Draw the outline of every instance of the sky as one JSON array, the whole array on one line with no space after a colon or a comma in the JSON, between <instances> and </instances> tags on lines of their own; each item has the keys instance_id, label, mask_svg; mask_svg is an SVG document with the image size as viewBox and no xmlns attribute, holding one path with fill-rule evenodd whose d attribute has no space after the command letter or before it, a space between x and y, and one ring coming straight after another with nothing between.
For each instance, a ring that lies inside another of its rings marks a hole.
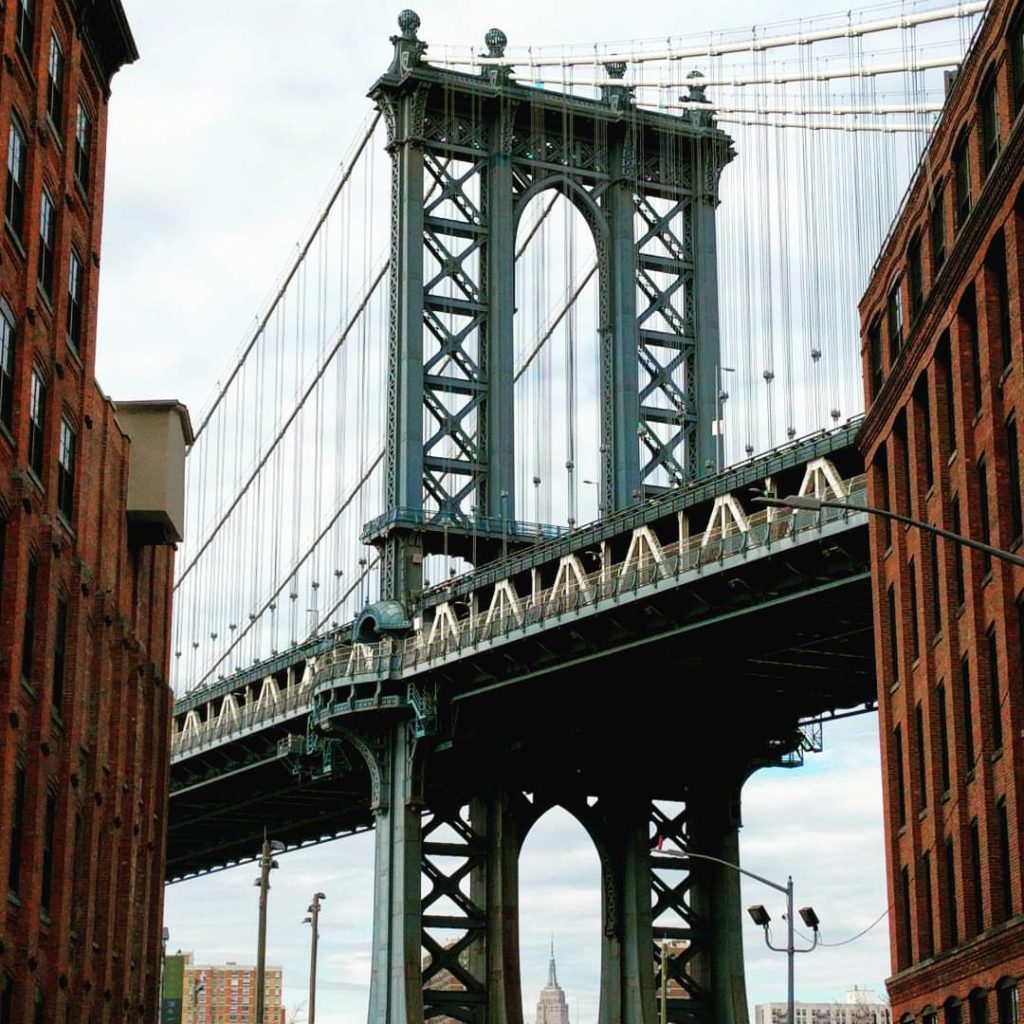
<instances>
[{"instance_id":1,"label":"sky","mask_svg":"<svg viewBox=\"0 0 1024 1024\"><path fill-rule=\"evenodd\" d=\"M97 368L100 384L114 399L179 398L198 415L292 253L368 109L365 91L388 64L398 8L327 0L180 0L176 4L123 0L142 57L115 77L110 105ZM844 942L870 926L886 909L877 726L871 715L827 726L824 751L799 770L761 770L744 789L743 865L781 883L792 873L798 905L814 904L826 943ZM322 911L317 1019L323 1024L354 1024L366 1018L373 857L372 836L361 836L281 857L270 897L269 962L283 965L285 1006L304 1020L310 928L300 924L313 891L327 893ZM545 977L551 935L573 1022L596 1019L599 916L597 858L580 828L560 812L550 812L528 837L522 859L521 937L524 1005L529 1020ZM648 0L639 26L631 5L523 0L513 6L463 2L420 4L421 37L431 43L475 44L493 24L503 28L511 42L556 43L662 36L773 22L794 15L793 5L776 0L687 6ZM257 903L253 865L172 886L165 893L169 949L192 950L198 962L254 962ZM797 998L841 1000L853 984L881 992L890 967L886 918L858 939L798 958ZM765 949L760 929L744 924L749 1004L785 998L785 956ZM764 903L778 921L782 895L745 880L743 904ZM833 13L833 2L802 4L800 14Z\"/></svg>"}]
</instances>

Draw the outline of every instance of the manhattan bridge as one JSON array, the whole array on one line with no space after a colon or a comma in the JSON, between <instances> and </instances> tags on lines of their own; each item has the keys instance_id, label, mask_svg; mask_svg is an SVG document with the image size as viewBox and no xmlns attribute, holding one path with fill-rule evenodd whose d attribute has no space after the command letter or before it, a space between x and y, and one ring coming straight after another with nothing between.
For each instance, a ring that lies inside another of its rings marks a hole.
<instances>
[{"instance_id":1,"label":"manhattan bridge","mask_svg":"<svg viewBox=\"0 0 1024 1024\"><path fill-rule=\"evenodd\" d=\"M855 445L861 396L857 299L942 107L943 93L984 13L984 3L887 5L779 26L624 44L517 48L492 27L481 49L438 45L413 11L403 11L369 99L367 119L297 254L202 414L188 464L188 538L177 559L169 881L252 859L266 830L292 848L373 828L376 846L370 1021L403 1023L443 1016L473 1024L522 1021L518 943L518 853L531 826L554 805L574 815L594 842L601 870L600 1024L652 1022L665 969L671 1022L746 1021L738 875L700 856L737 863L742 783L761 766L795 764L820 747L822 721L875 706L866 514L758 508L754 495L802 493L865 504L864 468ZM659 771L651 752L672 749L672 772ZM661 942L683 951L662 962Z\"/></svg>"}]
</instances>

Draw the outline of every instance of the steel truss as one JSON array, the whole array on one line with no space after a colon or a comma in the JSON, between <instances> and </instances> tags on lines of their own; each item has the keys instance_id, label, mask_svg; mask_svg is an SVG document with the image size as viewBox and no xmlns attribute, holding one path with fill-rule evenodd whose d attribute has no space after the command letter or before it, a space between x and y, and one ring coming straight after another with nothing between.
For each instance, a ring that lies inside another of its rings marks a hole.
<instances>
[{"instance_id":1,"label":"steel truss","mask_svg":"<svg viewBox=\"0 0 1024 1024\"><path fill-rule=\"evenodd\" d=\"M638 110L617 66L599 101L517 86L502 68L475 76L433 68L426 61L415 14L404 12L392 66L369 93L386 118L393 165L386 500L394 514L386 531L370 539L384 550L382 596L406 603L421 587L423 519L469 531L473 517L515 520L513 341L515 240L519 219L532 198L550 189L559 192L580 211L592 231L598 266L601 404L601 506L611 513L659 489L704 475L715 467L718 337L715 222L719 173L731 157L730 141L702 110L676 116ZM488 37L489 53L504 53L504 36L493 30Z\"/></svg>"}]
</instances>

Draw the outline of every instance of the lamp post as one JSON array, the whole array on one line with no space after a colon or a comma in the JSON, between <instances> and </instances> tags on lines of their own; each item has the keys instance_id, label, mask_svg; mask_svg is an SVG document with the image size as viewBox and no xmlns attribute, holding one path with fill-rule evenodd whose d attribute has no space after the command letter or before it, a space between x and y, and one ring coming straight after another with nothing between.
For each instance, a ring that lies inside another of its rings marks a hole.
<instances>
[{"instance_id":1,"label":"lamp post","mask_svg":"<svg viewBox=\"0 0 1024 1024\"><path fill-rule=\"evenodd\" d=\"M771 919L766 909L761 904L748 908L748 912L755 923L764 927L766 943L771 950L787 952L787 1024L795 1024L795 1009L794 960L797 952L809 952L817 946L819 937L818 931L819 919L811 906L801 908L799 912L805 924L814 930L814 943L805 949L796 949L794 942L793 905L794 901L792 876L788 876L786 885L780 884L723 859L713 856L685 851L678 855L685 859L705 860L725 866L741 874L754 879L786 895L787 943L784 948L773 946L768 937L768 927Z\"/></svg>"},{"instance_id":2,"label":"lamp post","mask_svg":"<svg viewBox=\"0 0 1024 1024\"><path fill-rule=\"evenodd\" d=\"M592 485L598 488L597 493L597 509L599 518L603 518L604 512L602 497L601 486L599 481L589 479L585 479L581 482L588 485Z\"/></svg>"},{"instance_id":3,"label":"lamp post","mask_svg":"<svg viewBox=\"0 0 1024 1024\"><path fill-rule=\"evenodd\" d=\"M268 840L265 831L261 849L260 860L261 874L253 883L260 888L257 951L256 980L256 1009L255 1020L256 1024L264 1024L265 984L266 918L267 912L267 894L270 888L269 879L270 871L280 866L271 854L284 851L285 847L283 842Z\"/></svg>"},{"instance_id":4,"label":"lamp post","mask_svg":"<svg viewBox=\"0 0 1024 1024\"><path fill-rule=\"evenodd\" d=\"M326 899L325 893L317 892L313 895L312 902L307 909L311 916L304 919L303 923L310 923L312 927L311 948L311 962L310 967L308 1024L315 1024L316 986L317 955L318 939L318 921L320 909L320 901Z\"/></svg>"},{"instance_id":5,"label":"lamp post","mask_svg":"<svg viewBox=\"0 0 1024 1024\"><path fill-rule=\"evenodd\" d=\"M819 511L824 508L833 508L841 510L872 514L914 527L958 544L975 549L1018 566L1024 567L1024 557L904 515L884 509L863 505L856 505L845 502L827 500L807 495L790 495L783 498L767 496L757 496L751 499L754 503L777 507L787 507L800 510Z\"/></svg>"}]
</instances>

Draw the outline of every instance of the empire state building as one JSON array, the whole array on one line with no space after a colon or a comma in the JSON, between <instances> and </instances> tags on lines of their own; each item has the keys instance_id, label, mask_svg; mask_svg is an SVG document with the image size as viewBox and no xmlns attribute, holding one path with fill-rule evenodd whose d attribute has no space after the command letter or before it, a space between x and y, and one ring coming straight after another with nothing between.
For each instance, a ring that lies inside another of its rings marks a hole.
<instances>
[{"instance_id":1,"label":"empire state building","mask_svg":"<svg viewBox=\"0 0 1024 1024\"><path fill-rule=\"evenodd\" d=\"M569 1024L568 1009L564 992L557 982L555 958L552 942L551 955L547 984L541 989L537 1006L536 1019L536 1024Z\"/></svg>"}]
</instances>

